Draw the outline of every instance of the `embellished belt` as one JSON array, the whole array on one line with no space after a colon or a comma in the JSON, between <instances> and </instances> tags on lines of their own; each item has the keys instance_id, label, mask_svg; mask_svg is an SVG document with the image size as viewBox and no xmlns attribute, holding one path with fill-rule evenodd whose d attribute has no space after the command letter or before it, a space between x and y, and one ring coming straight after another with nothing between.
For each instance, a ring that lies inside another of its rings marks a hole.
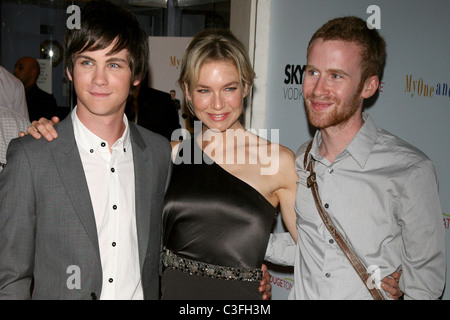
<instances>
[{"instance_id":1,"label":"embellished belt","mask_svg":"<svg viewBox=\"0 0 450 320\"><path fill-rule=\"evenodd\" d=\"M261 281L263 273L261 269L247 268L240 268L220 266L196 261L178 256L169 250L164 248L162 255L162 261L165 268L180 271L194 275L226 280L249 281Z\"/></svg>"}]
</instances>

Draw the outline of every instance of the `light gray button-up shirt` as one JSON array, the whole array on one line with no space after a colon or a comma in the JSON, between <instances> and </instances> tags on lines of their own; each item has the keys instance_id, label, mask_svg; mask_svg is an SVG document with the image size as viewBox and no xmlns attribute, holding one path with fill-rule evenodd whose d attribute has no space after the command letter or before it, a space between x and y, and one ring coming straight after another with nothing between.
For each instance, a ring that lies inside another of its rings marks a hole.
<instances>
[{"instance_id":1,"label":"light gray button-up shirt","mask_svg":"<svg viewBox=\"0 0 450 320\"><path fill-rule=\"evenodd\" d=\"M6 162L6 156L7 150L10 140L18 137L19 130L25 132L30 124L27 118L23 117L22 115L15 111L9 108L0 105L0 170L2 172L3 166Z\"/></svg>"},{"instance_id":2,"label":"light gray button-up shirt","mask_svg":"<svg viewBox=\"0 0 450 320\"><path fill-rule=\"evenodd\" d=\"M378 129L368 115L364 114L365 124L344 151L331 163L319 154L318 147L321 141L320 130L316 133L310 154L316 160L315 167L322 204L343 236L373 275L374 280L380 280L398 269L403 270L399 285L406 299L436 299L442 294L445 283L446 266L444 229L434 166L424 153L404 141L384 130ZM324 225L318 213L310 189L305 185L308 174L302 166L306 144L297 151L296 164L298 184L295 208L297 213L298 242L294 250L293 242L280 233L271 239L267 253L267 260L277 263L294 264L295 284L290 294L289 299L372 299L370 294Z\"/></svg>"}]
</instances>

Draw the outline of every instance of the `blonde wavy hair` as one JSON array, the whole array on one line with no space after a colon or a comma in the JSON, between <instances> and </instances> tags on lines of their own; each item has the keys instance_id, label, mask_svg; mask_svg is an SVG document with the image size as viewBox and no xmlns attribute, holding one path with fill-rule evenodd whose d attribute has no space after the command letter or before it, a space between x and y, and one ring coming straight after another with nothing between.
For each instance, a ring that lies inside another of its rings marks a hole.
<instances>
[{"instance_id":1,"label":"blonde wavy hair","mask_svg":"<svg viewBox=\"0 0 450 320\"><path fill-rule=\"evenodd\" d=\"M187 48L182 62L180 74L178 82L183 92L187 106L194 115L192 104L187 98L187 94L186 90L190 90L197 85L201 68L206 63L217 61L224 61L233 63L236 67L242 86L247 85L248 92L252 90L255 74L246 50L242 43L228 30L214 29L205 29L194 36Z\"/></svg>"}]
</instances>

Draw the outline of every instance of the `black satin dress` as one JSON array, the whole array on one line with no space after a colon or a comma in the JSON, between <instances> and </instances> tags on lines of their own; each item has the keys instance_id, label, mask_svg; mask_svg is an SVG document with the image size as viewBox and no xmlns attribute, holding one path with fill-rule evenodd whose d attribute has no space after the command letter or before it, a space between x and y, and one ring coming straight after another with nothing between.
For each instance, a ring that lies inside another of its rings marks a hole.
<instances>
[{"instance_id":1,"label":"black satin dress","mask_svg":"<svg viewBox=\"0 0 450 320\"><path fill-rule=\"evenodd\" d=\"M175 164L169 188L166 194L164 213L164 246L178 256L210 264L229 267L261 268L264 258L270 233L274 224L277 211L258 191L243 181L230 174L206 156L192 139L181 142L179 154L183 154L184 163ZM182 299L191 300L262 299L262 294L258 291L259 281L245 281L217 279L169 269L165 269L162 278L162 299L169 300ZM185 152L191 153L187 161ZM199 163L199 158L204 159Z\"/></svg>"}]
</instances>

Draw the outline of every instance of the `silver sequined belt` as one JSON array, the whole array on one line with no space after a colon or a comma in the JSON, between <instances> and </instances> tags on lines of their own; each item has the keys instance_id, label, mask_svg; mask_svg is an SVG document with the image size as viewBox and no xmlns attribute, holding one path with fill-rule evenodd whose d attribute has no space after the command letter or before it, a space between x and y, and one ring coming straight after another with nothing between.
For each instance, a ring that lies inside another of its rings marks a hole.
<instances>
[{"instance_id":1,"label":"silver sequined belt","mask_svg":"<svg viewBox=\"0 0 450 320\"><path fill-rule=\"evenodd\" d=\"M196 275L213 278L226 280L247 281L261 281L262 277L262 269L246 268L238 268L221 266L200 262L185 258L180 257L167 249L163 249L162 257L162 261L165 268L169 268L173 270L181 271L192 275Z\"/></svg>"}]
</instances>

